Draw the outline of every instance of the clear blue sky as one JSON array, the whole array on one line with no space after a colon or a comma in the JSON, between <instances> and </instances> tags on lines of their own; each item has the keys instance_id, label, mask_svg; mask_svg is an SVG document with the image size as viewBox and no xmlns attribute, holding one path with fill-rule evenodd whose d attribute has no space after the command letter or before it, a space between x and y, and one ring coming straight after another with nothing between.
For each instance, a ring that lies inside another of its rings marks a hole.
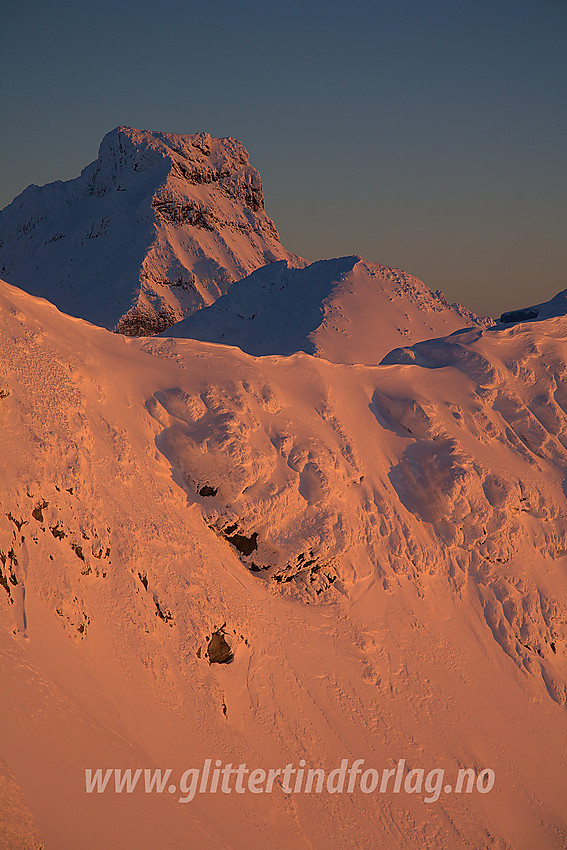
<instances>
[{"instance_id":1,"label":"clear blue sky","mask_svg":"<svg viewBox=\"0 0 567 850\"><path fill-rule=\"evenodd\" d=\"M286 247L311 259L358 253L371 260L403 268L478 311L491 313L545 299L566 287L567 3L563 0L407 0L346 3L335 8L327 3L201 2L164 0L92 3L3 0L0 24L1 110L0 208L29 184L73 177L96 156L101 136L117 125L238 137L244 142L263 177L267 213L274 219Z\"/></svg>"}]
</instances>

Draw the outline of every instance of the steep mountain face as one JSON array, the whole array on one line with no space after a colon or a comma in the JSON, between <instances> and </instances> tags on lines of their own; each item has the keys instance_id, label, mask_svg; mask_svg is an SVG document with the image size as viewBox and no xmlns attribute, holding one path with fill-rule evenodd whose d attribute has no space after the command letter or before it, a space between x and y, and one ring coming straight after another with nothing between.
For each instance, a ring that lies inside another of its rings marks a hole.
<instances>
[{"instance_id":1,"label":"steep mountain face","mask_svg":"<svg viewBox=\"0 0 567 850\"><path fill-rule=\"evenodd\" d=\"M567 839L564 774L567 757L567 519L564 494L567 459L567 319L559 318L497 330L478 327L393 351L378 366L350 365L302 353L258 358L226 345L172 338L127 339L60 314L54 307L6 284L0 287L0 450L3 460L0 482L0 767L15 806L4 829L32 848L41 834L48 847L149 847L190 848L356 850L439 847L561 850ZM490 794L445 791L432 803L420 792L294 793L277 782L272 793L200 794L184 805L176 793L85 794L84 768L169 768L175 785L186 768L200 768L206 758L265 770L291 764L333 770L344 760L365 759L365 768L443 769L450 785L458 768L493 769L497 782Z\"/></svg>"},{"instance_id":2,"label":"steep mountain face","mask_svg":"<svg viewBox=\"0 0 567 850\"><path fill-rule=\"evenodd\" d=\"M291 268L284 260L260 269L233 285L227 293L212 305L187 318L168 331L168 335L234 345L253 355L288 354L301 350L336 363L378 363L393 348L437 336L445 335L467 326L487 327L493 324L493 320L478 317L459 304L449 305L441 292L434 293L421 281L405 272L351 256L316 262L304 268Z\"/></svg>"},{"instance_id":3,"label":"steep mountain face","mask_svg":"<svg viewBox=\"0 0 567 850\"><path fill-rule=\"evenodd\" d=\"M284 259L292 265L303 265L303 261L283 248L274 224L265 213L260 173L249 164L248 153L240 142L232 138L216 139L207 134L179 135L120 127L103 137L97 160L87 166L76 180L29 187L0 213L0 274L33 294L45 297L68 313L132 336L158 332L224 294L232 282L265 264Z\"/></svg>"}]
</instances>

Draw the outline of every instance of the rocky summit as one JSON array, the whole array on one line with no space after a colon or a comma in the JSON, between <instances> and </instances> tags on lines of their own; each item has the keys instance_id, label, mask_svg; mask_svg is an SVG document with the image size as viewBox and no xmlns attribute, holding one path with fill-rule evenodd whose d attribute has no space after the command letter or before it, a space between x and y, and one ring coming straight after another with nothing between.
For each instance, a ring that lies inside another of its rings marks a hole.
<instances>
[{"instance_id":1,"label":"rocky summit","mask_svg":"<svg viewBox=\"0 0 567 850\"><path fill-rule=\"evenodd\" d=\"M0 273L4 279L18 284L34 295L45 297L65 312L127 335L148 335L163 330L223 295L234 281L271 262L287 259L291 266L303 266L305 262L282 247L276 227L265 211L260 173L250 164L247 150L234 138L216 139L205 133L183 135L118 127L103 137L97 158L76 179L29 187L0 213Z\"/></svg>"}]
</instances>

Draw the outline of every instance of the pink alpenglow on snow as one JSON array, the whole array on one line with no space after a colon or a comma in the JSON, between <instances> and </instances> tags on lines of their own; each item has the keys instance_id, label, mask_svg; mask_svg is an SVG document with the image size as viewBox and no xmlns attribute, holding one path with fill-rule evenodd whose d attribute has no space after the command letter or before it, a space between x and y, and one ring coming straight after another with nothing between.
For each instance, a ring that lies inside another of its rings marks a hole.
<instances>
[{"instance_id":1,"label":"pink alpenglow on snow","mask_svg":"<svg viewBox=\"0 0 567 850\"><path fill-rule=\"evenodd\" d=\"M491 329L479 325L380 353L364 364L349 362L340 329L317 337L327 356L298 353L255 356L229 344L179 338L127 338L63 314L50 304L3 282L0 286L0 457L0 846L10 848L119 848L317 850L480 848L563 850L567 842L565 780L567 757L567 518L564 493L567 462L567 319L563 316ZM373 269L350 257L341 273L362 275L370 290Z\"/></svg>"},{"instance_id":2,"label":"pink alpenglow on snow","mask_svg":"<svg viewBox=\"0 0 567 850\"><path fill-rule=\"evenodd\" d=\"M462 850L563 850L567 845L567 516L567 321L565 292L545 304L504 314L497 323L469 312L404 271L350 256L308 263L285 249L264 209L261 181L240 141L200 133L186 136L121 127L104 136L98 158L74 180L27 188L0 216L0 314L0 850L131 849L206 850Z\"/></svg>"}]
</instances>

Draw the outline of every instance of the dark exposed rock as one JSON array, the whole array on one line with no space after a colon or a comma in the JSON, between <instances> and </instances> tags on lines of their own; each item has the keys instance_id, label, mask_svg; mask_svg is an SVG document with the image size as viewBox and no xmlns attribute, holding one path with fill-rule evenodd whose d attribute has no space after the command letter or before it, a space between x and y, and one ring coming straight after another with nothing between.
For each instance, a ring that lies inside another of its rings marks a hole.
<instances>
[{"instance_id":1,"label":"dark exposed rock","mask_svg":"<svg viewBox=\"0 0 567 850\"><path fill-rule=\"evenodd\" d=\"M228 663L233 660L234 654L229 644L226 639L222 629L213 632L207 648L207 654L210 663Z\"/></svg>"},{"instance_id":2,"label":"dark exposed rock","mask_svg":"<svg viewBox=\"0 0 567 850\"><path fill-rule=\"evenodd\" d=\"M0 586L2 586L5 590L9 597L11 598L11 594L7 578L6 577L3 573L1 569L0 572Z\"/></svg>"},{"instance_id":3,"label":"dark exposed rock","mask_svg":"<svg viewBox=\"0 0 567 850\"><path fill-rule=\"evenodd\" d=\"M82 546L72 543L71 546L72 549L77 556L77 557L83 561L85 561L84 555L83 553Z\"/></svg>"},{"instance_id":4,"label":"dark exposed rock","mask_svg":"<svg viewBox=\"0 0 567 850\"><path fill-rule=\"evenodd\" d=\"M156 615L166 623L170 623L173 619L173 615L166 608L162 608L158 600L154 598L154 603L156 607Z\"/></svg>"},{"instance_id":5,"label":"dark exposed rock","mask_svg":"<svg viewBox=\"0 0 567 850\"><path fill-rule=\"evenodd\" d=\"M254 551L258 548L257 545L258 533L254 532L249 538L243 535L237 534L227 537L227 540L242 554L246 556L250 555Z\"/></svg>"},{"instance_id":6,"label":"dark exposed rock","mask_svg":"<svg viewBox=\"0 0 567 850\"><path fill-rule=\"evenodd\" d=\"M43 515L43 510L48 507L48 502L44 500L38 503L32 512L32 517L43 524L43 520L44 522Z\"/></svg>"},{"instance_id":7,"label":"dark exposed rock","mask_svg":"<svg viewBox=\"0 0 567 850\"><path fill-rule=\"evenodd\" d=\"M7 515L8 519L14 523L19 531L20 531L23 525L26 524L26 521L22 519L19 520L13 516L11 512L8 512Z\"/></svg>"},{"instance_id":8,"label":"dark exposed rock","mask_svg":"<svg viewBox=\"0 0 567 850\"><path fill-rule=\"evenodd\" d=\"M149 336L158 334L166 330L178 321L182 317L172 309L166 306L156 312L144 306L138 304L129 310L120 320L114 328L114 332L128 336Z\"/></svg>"},{"instance_id":9,"label":"dark exposed rock","mask_svg":"<svg viewBox=\"0 0 567 850\"><path fill-rule=\"evenodd\" d=\"M538 317L539 311L533 307L506 312L501 315L500 320L501 323L513 323L532 320Z\"/></svg>"},{"instance_id":10,"label":"dark exposed rock","mask_svg":"<svg viewBox=\"0 0 567 850\"><path fill-rule=\"evenodd\" d=\"M8 581L14 586L18 586L18 580L14 573L13 568L18 565L18 562L13 548L8 551L7 555L2 551L0 551L0 561L3 569L0 569L0 584L6 591L11 602L13 601ZM8 572L4 573L3 568L5 570L7 561L9 561Z\"/></svg>"}]
</instances>

